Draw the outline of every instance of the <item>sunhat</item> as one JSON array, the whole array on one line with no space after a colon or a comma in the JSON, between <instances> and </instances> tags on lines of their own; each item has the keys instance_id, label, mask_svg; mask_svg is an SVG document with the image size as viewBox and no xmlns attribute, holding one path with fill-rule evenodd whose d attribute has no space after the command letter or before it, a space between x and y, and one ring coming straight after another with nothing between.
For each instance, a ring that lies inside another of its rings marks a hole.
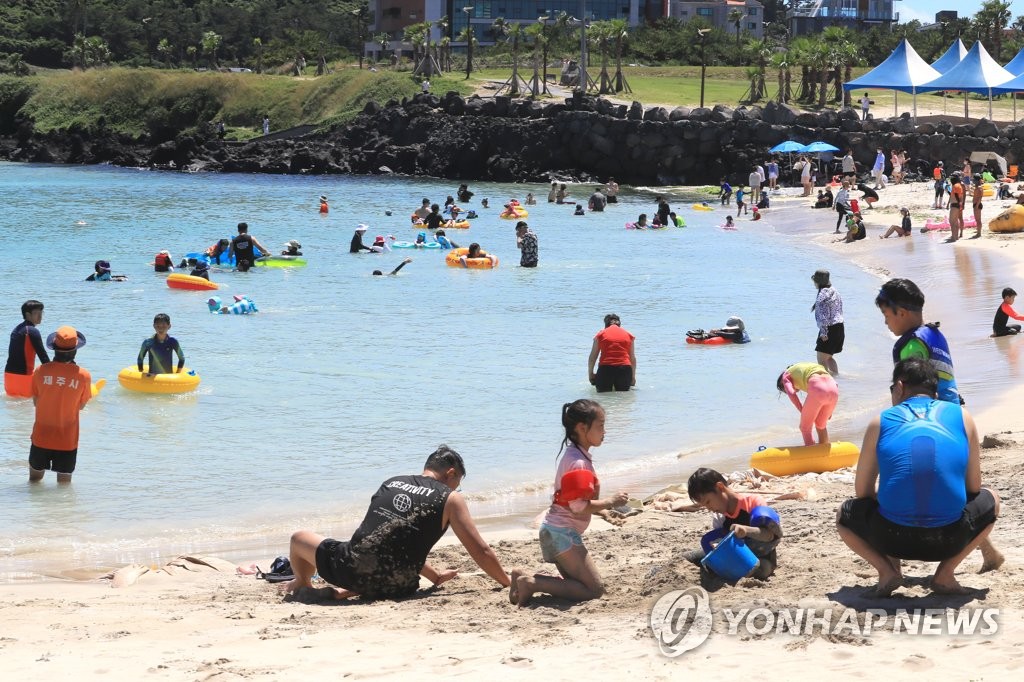
<instances>
[{"instance_id":1,"label":"sunhat","mask_svg":"<svg viewBox=\"0 0 1024 682\"><path fill-rule=\"evenodd\" d=\"M355 229L355 231L360 232L364 232L368 230L368 225L364 224L359 224Z\"/></svg>"},{"instance_id":2,"label":"sunhat","mask_svg":"<svg viewBox=\"0 0 1024 682\"><path fill-rule=\"evenodd\" d=\"M46 343L47 347L53 350L66 351L75 350L86 345L86 339L84 335L71 326L62 326L48 336Z\"/></svg>"}]
</instances>

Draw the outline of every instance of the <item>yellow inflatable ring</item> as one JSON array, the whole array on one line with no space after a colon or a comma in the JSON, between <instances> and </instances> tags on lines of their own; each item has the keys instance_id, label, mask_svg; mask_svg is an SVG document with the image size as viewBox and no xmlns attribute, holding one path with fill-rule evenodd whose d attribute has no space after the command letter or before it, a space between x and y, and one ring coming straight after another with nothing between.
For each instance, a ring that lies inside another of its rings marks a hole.
<instances>
[{"instance_id":1,"label":"yellow inflatable ring","mask_svg":"<svg viewBox=\"0 0 1024 682\"><path fill-rule=\"evenodd\" d=\"M516 207L513 211L510 212L506 210L500 213L499 217L503 219L516 220L528 218L528 211L520 207Z\"/></svg>"},{"instance_id":2,"label":"yellow inflatable ring","mask_svg":"<svg viewBox=\"0 0 1024 682\"><path fill-rule=\"evenodd\" d=\"M716 209L708 205L702 204L693 204L692 207L693 210L702 211L712 211Z\"/></svg>"},{"instance_id":3,"label":"yellow inflatable ring","mask_svg":"<svg viewBox=\"0 0 1024 682\"><path fill-rule=\"evenodd\" d=\"M498 257L490 254L493 258L493 262L490 258L466 258L466 267L474 269L492 269L498 265ZM460 257L468 254L469 248L457 248L450 251L446 257L446 264L451 267L463 267Z\"/></svg>"},{"instance_id":4,"label":"yellow inflatable ring","mask_svg":"<svg viewBox=\"0 0 1024 682\"><path fill-rule=\"evenodd\" d=\"M776 476L786 476L812 472L820 473L856 465L859 455L859 449L855 444L847 442L833 442L819 445L762 449L752 455L750 461L750 466Z\"/></svg>"},{"instance_id":5,"label":"yellow inflatable ring","mask_svg":"<svg viewBox=\"0 0 1024 682\"><path fill-rule=\"evenodd\" d=\"M994 189L991 184L986 183L982 185L983 189L983 197L992 197L994 194Z\"/></svg>"},{"instance_id":6,"label":"yellow inflatable ring","mask_svg":"<svg viewBox=\"0 0 1024 682\"><path fill-rule=\"evenodd\" d=\"M989 222L989 231L996 233L1015 233L1024 231L1024 206L1020 205L1014 205L1004 211L994 218Z\"/></svg>"},{"instance_id":7,"label":"yellow inflatable ring","mask_svg":"<svg viewBox=\"0 0 1024 682\"><path fill-rule=\"evenodd\" d=\"M137 366L133 365L125 368L118 373L118 382L126 389L137 392L159 394L172 394L185 393L195 390L201 382L200 377L185 366L180 372L172 374L160 374L153 376L144 376L149 367L145 365L143 373L138 371Z\"/></svg>"}]
</instances>

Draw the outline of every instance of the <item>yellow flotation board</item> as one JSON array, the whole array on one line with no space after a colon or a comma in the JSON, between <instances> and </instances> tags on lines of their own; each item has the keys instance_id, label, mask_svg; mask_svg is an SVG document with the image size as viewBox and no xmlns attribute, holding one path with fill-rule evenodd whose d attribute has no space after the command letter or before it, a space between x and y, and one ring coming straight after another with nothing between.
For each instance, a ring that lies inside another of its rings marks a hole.
<instances>
[{"instance_id":1,"label":"yellow flotation board","mask_svg":"<svg viewBox=\"0 0 1024 682\"><path fill-rule=\"evenodd\" d=\"M1015 233L1024 231L1024 206L1020 205L1013 205L994 218L989 223L989 231L996 233Z\"/></svg>"},{"instance_id":2,"label":"yellow flotation board","mask_svg":"<svg viewBox=\"0 0 1024 682\"><path fill-rule=\"evenodd\" d=\"M808 473L820 473L853 466L857 463L860 450L855 444L848 442L834 442L818 445L775 448L764 448L752 454L749 466L776 476L784 476Z\"/></svg>"}]
</instances>

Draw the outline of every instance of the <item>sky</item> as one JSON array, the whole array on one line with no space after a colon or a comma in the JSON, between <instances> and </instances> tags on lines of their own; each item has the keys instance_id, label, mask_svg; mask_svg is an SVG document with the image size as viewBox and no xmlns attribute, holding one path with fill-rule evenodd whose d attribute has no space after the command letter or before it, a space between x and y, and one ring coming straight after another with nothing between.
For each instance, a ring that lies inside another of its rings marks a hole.
<instances>
[{"instance_id":1,"label":"sky","mask_svg":"<svg viewBox=\"0 0 1024 682\"><path fill-rule=\"evenodd\" d=\"M943 10L956 10L960 17L971 17L978 11L983 3L983 0L899 0L893 3L894 11L899 13L900 23L906 23L916 19L924 23L933 23L936 12ZM1024 0L1013 0L1009 8L1013 18L1024 14Z\"/></svg>"}]
</instances>

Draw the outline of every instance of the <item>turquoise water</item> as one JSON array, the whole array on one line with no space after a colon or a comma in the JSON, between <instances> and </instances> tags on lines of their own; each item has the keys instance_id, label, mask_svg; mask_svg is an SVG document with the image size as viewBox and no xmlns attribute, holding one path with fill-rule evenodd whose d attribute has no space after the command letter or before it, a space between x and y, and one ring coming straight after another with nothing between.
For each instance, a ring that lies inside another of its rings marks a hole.
<instances>
[{"instance_id":1,"label":"turquoise water","mask_svg":"<svg viewBox=\"0 0 1024 682\"><path fill-rule=\"evenodd\" d=\"M0 164L1 233L0 294L5 331L18 323L20 302L33 297L46 303L42 332L70 323L89 337L78 362L109 385L82 413L79 462L71 487L27 484L26 462L33 415L31 401L4 399L0 413L0 570L7 578L163 558L186 550L241 554L255 547L284 552L289 532L304 525L340 535L355 526L375 485L387 475L416 471L439 442L463 453L470 473L463 486L479 516L514 519L542 508L561 439L560 410L563 402L596 395L586 380L587 355L605 313L616 312L637 339L638 379L635 392L599 396L608 411L606 443L595 454L607 483L648 495L659 480L688 474L699 463L738 462L759 443L799 443L796 411L774 391L775 378L789 363L813 359L812 271L827 265L845 299L848 333L841 401L832 432L860 441L852 427L883 401L890 340L871 301L878 279L801 239L775 233L768 221L741 224L737 232L719 230L725 212L701 213L682 207L692 201L673 193L672 203L690 224L684 229L627 232L622 225L654 210L653 193L634 190L603 214L573 217L571 207L543 203L530 207L529 222L540 238L540 268L519 269L512 222L497 219L502 201L533 191L543 202L546 187L470 183L477 197L492 200L469 231L448 231L459 243L478 242L502 259L493 272L447 268L440 251L350 255L347 247L356 223L369 222L368 243L378 233L413 238L406 217L424 195L442 203L459 182L391 177L317 177L175 174L100 167L61 167ZM204 293L169 290L147 264L164 247L177 259L232 234L240 219L269 248L297 238L310 264L305 268L214 274L224 298L244 292L260 305L256 317L208 315ZM130 393L117 385L116 374L133 362L157 312L168 312L189 364L203 377L198 392L180 397ZM746 346L701 347L684 344L686 329L721 325L733 313L742 316L754 341ZM100 257L130 278L124 283L82 282ZM373 278L372 269L390 270L408 254L415 259L397 277ZM330 216L317 215L318 195L331 198ZM574 186L572 196L585 201L589 188Z\"/></svg>"}]
</instances>

